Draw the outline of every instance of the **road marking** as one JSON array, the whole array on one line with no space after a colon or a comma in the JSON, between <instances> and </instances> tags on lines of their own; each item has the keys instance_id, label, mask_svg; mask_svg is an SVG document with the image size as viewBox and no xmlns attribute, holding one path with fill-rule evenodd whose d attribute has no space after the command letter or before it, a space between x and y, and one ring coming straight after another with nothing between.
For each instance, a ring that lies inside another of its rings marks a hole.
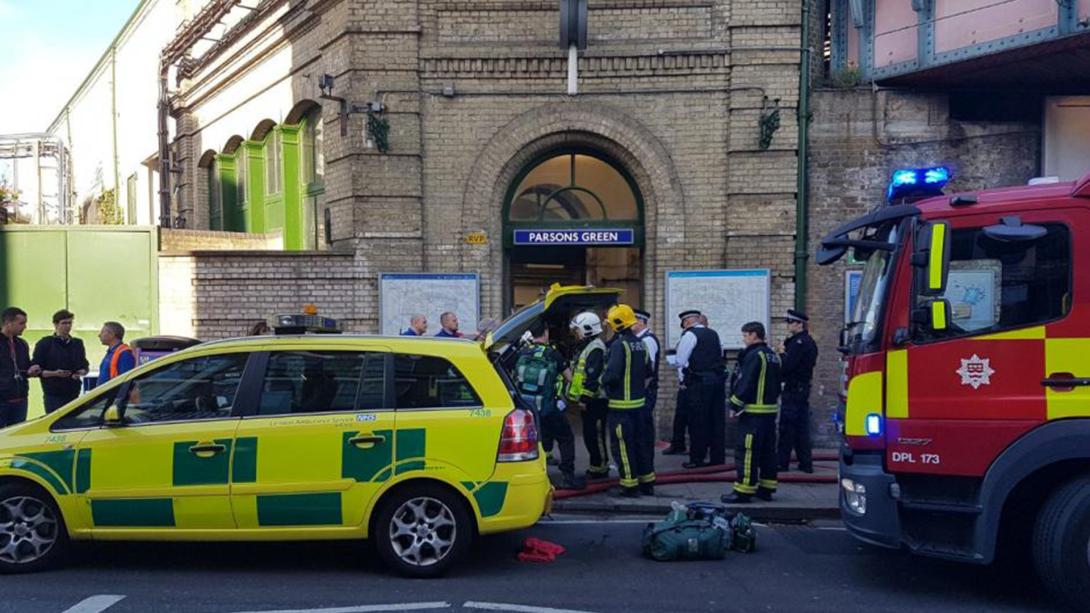
<instances>
[{"instance_id":1,"label":"road marking","mask_svg":"<svg viewBox=\"0 0 1090 613\"><path fill-rule=\"evenodd\" d=\"M847 528L840 526L826 526L824 527L817 527L818 530L829 531L847 531Z\"/></svg>"},{"instance_id":2,"label":"road marking","mask_svg":"<svg viewBox=\"0 0 1090 613\"><path fill-rule=\"evenodd\" d=\"M125 595L96 595L87 598L66 610L62 613L100 613L125 598Z\"/></svg>"},{"instance_id":3,"label":"road marking","mask_svg":"<svg viewBox=\"0 0 1090 613\"><path fill-rule=\"evenodd\" d=\"M448 602L423 602L421 603L400 603L377 605L368 605L334 608L257 611L241 612L242 613L367 613L397 611L414 611L427 610L448 609L453 606Z\"/></svg>"},{"instance_id":4,"label":"road marking","mask_svg":"<svg viewBox=\"0 0 1090 613\"><path fill-rule=\"evenodd\" d=\"M493 611L503 611L517 613L592 613L587 611L531 606L512 604L481 602L468 601L462 605L464 608Z\"/></svg>"}]
</instances>

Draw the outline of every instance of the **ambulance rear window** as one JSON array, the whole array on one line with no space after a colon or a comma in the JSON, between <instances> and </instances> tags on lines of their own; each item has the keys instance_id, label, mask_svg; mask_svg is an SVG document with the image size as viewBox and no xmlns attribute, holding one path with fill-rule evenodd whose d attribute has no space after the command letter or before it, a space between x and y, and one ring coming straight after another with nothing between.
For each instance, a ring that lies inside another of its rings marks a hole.
<instances>
[{"instance_id":1,"label":"ambulance rear window","mask_svg":"<svg viewBox=\"0 0 1090 613\"><path fill-rule=\"evenodd\" d=\"M437 408L460 408L481 406L481 401L469 383L459 370L448 361L440 357L399 354L395 356L395 384L397 409Z\"/></svg>"}]
</instances>

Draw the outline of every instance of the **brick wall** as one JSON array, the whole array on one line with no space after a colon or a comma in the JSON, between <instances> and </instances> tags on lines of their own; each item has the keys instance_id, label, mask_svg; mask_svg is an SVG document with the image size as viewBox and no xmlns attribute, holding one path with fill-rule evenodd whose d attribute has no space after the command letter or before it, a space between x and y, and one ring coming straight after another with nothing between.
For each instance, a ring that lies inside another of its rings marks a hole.
<instances>
[{"instance_id":1,"label":"brick wall","mask_svg":"<svg viewBox=\"0 0 1090 613\"><path fill-rule=\"evenodd\" d=\"M590 6L590 46L579 58L580 95L566 96L566 51L557 48L557 2L550 0L330 0L276 13L288 46L274 34L252 37L180 86L177 112L183 136L176 145L185 161L182 192L198 207L207 206L197 157L235 133L245 136L260 117L285 118L294 104L317 96L316 77L326 72L337 76L336 94L357 103L381 98L387 107L391 148L385 155L365 144L362 116L351 116L343 138L333 102L324 102L326 199L332 211L335 255L192 253L161 258L163 275L176 288L163 293L177 325L207 338L241 333L253 319L316 300L313 296L329 290L331 315L348 318L361 332L377 330L377 271L479 272L483 318L503 317L502 205L510 183L527 162L553 147L588 146L616 160L635 178L645 204L646 243L642 255L643 306L654 312L657 331L677 320L663 311L665 271L686 268L771 268L774 313L792 305L800 0L600 0ZM782 122L767 151L757 146L761 112L778 103ZM665 433L673 413L673 373L668 373L660 405L660 429ZM487 244L469 246L464 237L475 230L487 233ZM453 85L454 97L441 95ZM772 335L783 338L778 323Z\"/></svg>"},{"instance_id":2,"label":"brick wall","mask_svg":"<svg viewBox=\"0 0 1090 613\"><path fill-rule=\"evenodd\" d=\"M254 234L247 233L200 230L186 230L165 228L160 230L159 247L160 252L213 251L219 251L238 250L242 251L257 250L273 250L282 248L282 237L278 235Z\"/></svg>"},{"instance_id":3,"label":"brick wall","mask_svg":"<svg viewBox=\"0 0 1090 613\"><path fill-rule=\"evenodd\" d=\"M810 152L810 253L816 251L821 237L838 225L882 203L890 175L895 168L935 165L950 166L953 176L949 190L971 190L1024 183L1036 175L1039 165L1039 126L1034 124L970 122L950 120L946 95L888 91L873 92L869 89L821 90L813 92ZM833 441L833 428L829 418L835 408L839 379L839 354L835 351L839 330L844 321L844 272L862 268L843 259L835 265L826 267L809 266L808 311L821 352L812 399L819 440Z\"/></svg>"},{"instance_id":4,"label":"brick wall","mask_svg":"<svg viewBox=\"0 0 1090 613\"><path fill-rule=\"evenodd\" d=\"M228 252L162 253L159 257L160 302L160 328L162 333L189 336L207 340L243 336L254 323L276 314L300 312L305 304L317 304L322 315L340 319L346 331L363 332L368 329L360 318L359 295L364 283L354 255L330 254L298 254L279 252Z\"/></svg>"}]
</instances>

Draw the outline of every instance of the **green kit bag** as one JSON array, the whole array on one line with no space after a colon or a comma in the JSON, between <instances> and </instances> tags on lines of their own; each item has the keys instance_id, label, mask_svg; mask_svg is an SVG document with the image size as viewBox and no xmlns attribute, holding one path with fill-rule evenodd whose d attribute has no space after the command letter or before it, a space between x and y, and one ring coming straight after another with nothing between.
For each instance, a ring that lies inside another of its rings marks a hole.
<instances>
[{"instance_id":1,"label":"green kit bag","mask_svg":"<svg viewBox=\"0 0 1090 613\"><path fill-rule=\"evenodd\" d=\"M646 525L643 534L643 552L645 556L661 561L723 559L731 544L729 526L726 529L711 517L691 518L686 510L674 509L664 521Z\"/></svg>"},{"instance_id":2,"label":"green kit bag","mask_svg":"<svg viewBox=\"0 0 1090 613\"><path fill-rule=\"evenodd\" d=\"M672 504L673 511L661 522L647 525L643 532L642 542L644 555L658 561L723 559L727 550L749 553L756 549L756 533L749 517L739 513L731 513L720 505L705 503L692 503L685 505L676 502Z\"/></svg>"}]
</instances>

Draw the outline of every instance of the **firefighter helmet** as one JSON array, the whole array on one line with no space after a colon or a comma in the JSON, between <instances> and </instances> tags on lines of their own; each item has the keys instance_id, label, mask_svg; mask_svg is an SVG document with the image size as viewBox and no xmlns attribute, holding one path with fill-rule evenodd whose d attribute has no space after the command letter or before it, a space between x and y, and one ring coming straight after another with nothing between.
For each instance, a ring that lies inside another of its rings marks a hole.
<instances>
[{"instance_id":1,"label":"firefighter helmet","mask_svg":"<svg viewBox=\"0 0 1090 613\"><path fill-rule=\"evenodd\" d=\"M588 338L596 336L602 333L602 329L601 320L598 315L590 311L586 311L579 314L571 320L570 327L579 331L581 337Z\"/></svg>"},{"instance_id":2,"label":"firefighter helmet","mask_svg":"<svg viewBox=\"0 0 1090 613\"><path fill-rule=\"evenodd\" d=\"M611 308L607 315L608 322L614 331L619 331L630 327L636 323L636 318L632 307L626 304L620 304Z\"/></svg>"}]
</instances>

